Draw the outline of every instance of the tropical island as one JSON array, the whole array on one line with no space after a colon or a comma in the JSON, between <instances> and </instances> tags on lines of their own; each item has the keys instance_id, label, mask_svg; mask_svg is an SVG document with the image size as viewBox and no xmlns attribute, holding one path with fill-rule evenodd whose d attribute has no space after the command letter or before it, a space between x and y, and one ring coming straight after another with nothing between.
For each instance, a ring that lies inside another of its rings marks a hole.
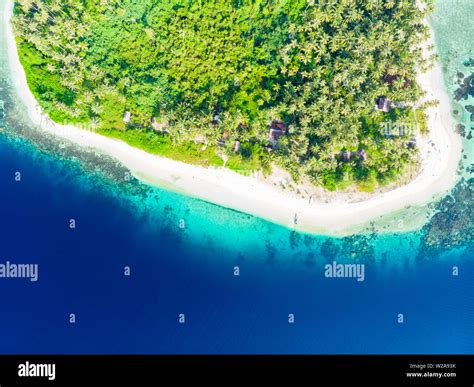
<instances>
[{"instance_id":1,"label":"tropical island","mask_svg":"<svg viewBox=\"0 0 474 387\"><path fill-rule=\"evenodd\" d=\"M414 204L420 204L452 186L461 146L453 131L449 101L443 89L441 71L430 48L432 41L426 19L433 7L433 0L312 1L300 0L262 1L106 0L23 0L12 2L10 64L20 97L29 106L30 116L39 123L47 116L51 129L68 128L62 136L106 151L127 165L140 179L282 223L303 224L308 227L340 228ZM354 204L343 200L330 204L320 202L305 190L282 192L290 185L279 187L247 175L270 175L283 170L294 182L328 191L378 192ZM389 185L396 188L385 192L382 187ZM340 220L341 215L348 215L349 221Z\"/></svg>"},{"instance_id":2,"label":"tropical island","mask_svg":"<svg viewBox=\"0 0 474 387\"><path fill-rule=\"evenodd\" d=\"M422 94L416 82L416 70L430 64L422 58L420 45L428 36L428 29L422 22L431 8L431 0L423 10L413 1L331 1L309 2L305 0L261 1L187 1L183 0L107 1L25 1L16 2L14 25L19 44L19 53L30 87L44 110L57 123L90 124L100 133L118 138L147 151L191 163L222 166L239 171L270 170L272 162L289 170L295 178L304 176L330 190L341 189L356 181L360 188L371 191L377 186L393 180L416 162L415 131L388 133L380 128L398 123L426 131L424 106L416 105Z\"/></svg>"}]
</instances>

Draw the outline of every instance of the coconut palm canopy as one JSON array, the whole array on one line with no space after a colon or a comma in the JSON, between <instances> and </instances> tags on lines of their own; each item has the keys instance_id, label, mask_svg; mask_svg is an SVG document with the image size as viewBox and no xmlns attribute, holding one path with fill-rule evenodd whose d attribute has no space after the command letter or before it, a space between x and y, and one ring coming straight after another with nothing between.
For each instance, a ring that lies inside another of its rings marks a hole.
<instances>
[{"instance_id":1,"label":"coconut palm canopy","mask_svg":"<svg viewBox=\"0 0 474 387\"><path fill-rule=\"evenodd\" d=\"M22 0L16 2L14 25L19 40L20 54L30 86L43 107L55 121L74 123L93 122L99 131L128 141L147 150L192 162L205 158L208 164L219 163L220 157L228 160L227 167L240 170L267 168L273 161L285 167L296 177L305 176L329 189L339 188L354 181L366 182L368 190L395 178L416 161L416 149L406 146L406 138L386 138L380 131L381 124L386 120L423 123L423 111L414 105L422 94L415 80L416 69L429 64L423 61L420 46L428 32L422 21L432 9L432 0L277 0L202 0ZM273 120L281 120L288 129L270 153L268 131ZM386 113L374 110L374 101L381 96L404 103L403 107ZM340 156L343 151L361 151L367 151L368 159L344 162ZM202 155L193 145L196 135L205 137L210 145ZM166 132L152 131L151 117L156 117L155 125L166 121ZM224 132L228 133L225 149L216 145ZM237 139L241 144L238 155L232 145ZM131 112L130 122L123 122L124 112Z\"/></svg>"}]
</instances>

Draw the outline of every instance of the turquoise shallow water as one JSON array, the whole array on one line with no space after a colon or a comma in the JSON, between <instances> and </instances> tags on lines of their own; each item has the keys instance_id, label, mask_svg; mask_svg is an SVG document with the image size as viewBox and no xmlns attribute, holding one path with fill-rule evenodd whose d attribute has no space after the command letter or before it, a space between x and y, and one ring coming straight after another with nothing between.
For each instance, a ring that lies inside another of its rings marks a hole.
<instances>
[{"instance_id":1,"label":"turquoise shallow water","mask_svg":"<svg viewBox=\"0 0 474 387\"><path fill-rule=\"evenodd\" d=\"M0 35L0 99L5 100L8 114L7 130L0 137L0 261L35 262L40 266L40 280L36 283L14 280L0 280L0 291L6 295L2 307L1 331L0 353L409 353L474 353L474 300L473 221L472 174L466 170L472 162L472 141L464 140L463 178L451 195L433 205L435 215L419 232L357 235L345 239L300 234L257 218L177 194L123 179L126 169L106 157L45 136L30 124L12 90L5 58L5 48ZM474 12L471 1L439 1L433 24L450 94L456 91L457 71L473 72L462 64L472 53L473 32L470 17ZM332 261L365 264L365 280L360 282L352 278L329 279L324 276L325 264ZM77 228L72 232L67 226L70 217L77 220ZM123 266L131 266L132 277L123 277ZM68 324L69 313L77 314L77 324ZM178 324L179 313L186 314L186 324ZM12 177L19 170L23 180L16 183ZM288 314L295 314L295 324L288 324ZM468 117L464 113L458 117L468 126ZM399 313L404 314L404 324L398 324ZM240 276L233 276L236 265L240 270ZM459 276L453 276L454 265L459 269Z\"/></svg>"},{"instance_id":2,"label":"turquoise shallow water","mask_svg":"<svg viewBox=\"0 0 474 387\"><path fill-rule=\"evenodd\" d=\"M459 88L458 79L458 73L463 73L466 77L474 71L473 66L469 67L465 66L464 62L470 58L474 59L474 24L472 20L474 16L474 2L470 0L436 0L435 5L437 10L432 19L432 24L434 28L436 45L443 67L446 87L449 93L453 98L455 91ZM452 99L453 109L453 113L458 121L470 129L474 128L474 121L471 121L471 114L464 109L465 106L474 103L472 98L458 102ZM464 154L462 175L467 178L473 176L465 169L474 162L474 146L472 141L464 139Z\"/></svg>"}]
</instances>

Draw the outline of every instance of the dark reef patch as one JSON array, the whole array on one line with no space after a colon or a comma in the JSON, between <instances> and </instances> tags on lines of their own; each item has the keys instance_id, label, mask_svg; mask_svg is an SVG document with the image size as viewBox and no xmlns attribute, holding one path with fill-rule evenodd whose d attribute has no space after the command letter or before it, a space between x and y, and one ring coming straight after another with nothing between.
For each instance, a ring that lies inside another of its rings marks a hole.
<instances>
[{"instance_id":1,"label":"dark reef patch","mask_svg":"<svg viewBox=\"0 0 474 387\"><path fill-rule=\"evenodd\" d=\"M346 252L346 256L344 257L356 262L361 263L369 263L374 261L375 255L373 241L374 235L354 235L344 239L343 247L343 251Z\"/></svg>"},{"instance_id":2,"label":"dark reef patch","mask_svg":"<svg viewBox=\"0 0 474 387\"><path fill-rule=\"evenodd\" d=\"M459 247L465 247L472 246L474 239L474 203L473 195L474 187L474 177L468 180L462 179L453 190L451 194L442 199L438 204L436 209L437 211L430 221L422 230L422 245L419 253L423 256L430 256L430 254L426 254L426 250L440 250Z\"/></svg>"},{"instance_id":3,"label":"dark reef patch","mask_svg":"<svg viewBox=\"0 0 474 387\"><path fill-rule=\"evenodd\" d=\"M463 64L466 67L468 67L473 66L474 68L474 60L473 58L469 58L469 59L464 61Z\"/></svg>"},{"instance_id":4,"label":"dark reef patch","mask_svg":"<svg viewBox=\"0 0 474 387\"><path fill-rule=\"evenodd\" d=\"M462 100L466 100L470 97L474 97L474 73L472 73L467 77L463 78L458 81L458 83L460 86L454 93L454 99L458 102Z\"/></svg>"},{"instance_id":5,"label":"dark reef patch","mask_svg":"<svg viewBox=\"0 0 474 387\"><path fill-rule=\"evenodd\" d=\"M340 250L339 246L330 238L328 238L321 244L320 249L320 256L325 257L326 261L329 262L334 261L337 257L340 251Z\"/></svg>"}]
</instances>

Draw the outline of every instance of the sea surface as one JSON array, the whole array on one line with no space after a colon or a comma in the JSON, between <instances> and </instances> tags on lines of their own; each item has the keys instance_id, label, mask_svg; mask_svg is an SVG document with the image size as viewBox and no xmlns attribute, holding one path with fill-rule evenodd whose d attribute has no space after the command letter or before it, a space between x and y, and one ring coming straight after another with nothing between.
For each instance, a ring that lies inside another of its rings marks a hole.
<instances>
[{"instance_id":1,"label":"sea surface","mask_svg":"<svg viewBox=\"0 0 474 387\"><path fill-rule=\"evenodd\" d=\"M329 354L370 353L474 353L473 142L466 138L474 126L464 106L474 103L473 98L454 101L460 87L460 72L467 78L474 70L466 61L474 57L474 2L470 0L436 0L437 10L432 19L448 92L453 96L453 113L465 129L464 154L459 171L461 179L450 195L431 205L434 215L420 231L407 233L370 233L341 238L302 234L241 213L127 179L127 170L106 156L48 136L29 122L23 107L11 88L3 28L0 33L0 100L5 101L7 119L0 134L0 262L39 264L39 280L0 278L0 353L90 354L299 353ZM364 280L325 277L325 264L335 262L365 264Z\"/></svg>"}]
</instances>

